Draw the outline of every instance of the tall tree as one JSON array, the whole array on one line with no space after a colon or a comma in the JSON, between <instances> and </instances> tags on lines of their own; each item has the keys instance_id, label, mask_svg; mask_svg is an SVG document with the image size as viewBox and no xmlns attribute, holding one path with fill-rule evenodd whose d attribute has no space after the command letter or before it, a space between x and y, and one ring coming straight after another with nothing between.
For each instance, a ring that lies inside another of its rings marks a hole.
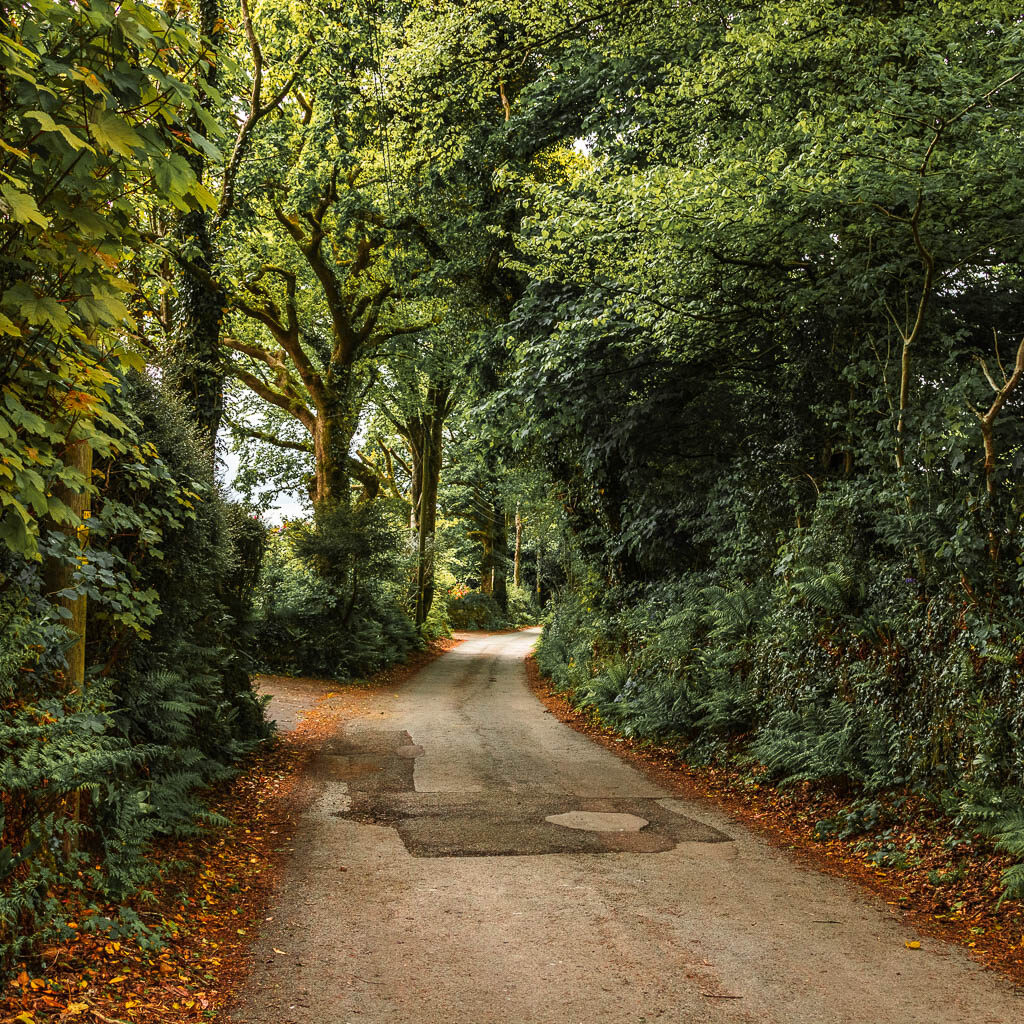
<instances>
[{"instance_id":1,"label":"tall tree","mask_svg":"<svg viewBox=\"0 0 1024 1024\"><path fill-rule=\"evenodd\" d=\"M195 4L168 3L167 7L183 17L195 16L205 50L194 71L200 100L183 134L179 159L183 158L198 182L220 189L216 207L179 210L172 225L160 221L161 235L170 228L178 256L176 277L162 288L174 292L173 321L167 319L171 309L164 308L164 328L171 338L166 362L195 413L197 422L207 437L212 460L223 413L226 358L220 343L227 298L214 271L221 257L219 234L234 210L238 177L258 124L277 109L290 94L311 48L293 35L282 33L278 24L275 50L282 51L270 69L247 0L238 0L239 31L229 35L227 28L228 5L222 0L200 0ZM227 134L231 142L223 154L206 143L203 133ZM218 66L230 55L235 73L225 81L219 81ZM236 108L245 111L239 120L233 121Z\"/></svg>"}]
</instances>

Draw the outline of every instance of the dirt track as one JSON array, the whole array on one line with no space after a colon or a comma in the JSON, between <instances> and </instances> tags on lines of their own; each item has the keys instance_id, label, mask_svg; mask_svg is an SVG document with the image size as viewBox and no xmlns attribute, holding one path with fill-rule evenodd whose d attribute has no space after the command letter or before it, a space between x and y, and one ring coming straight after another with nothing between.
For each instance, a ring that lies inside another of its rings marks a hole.
<instances>
[{"instance_id":1,"label":"dirt track","mask_svg":"<svg viewBox=\"0 0 1024 1024\"><path fill-rule=\"evenodd\" d=\"M379 694L366 701L361 715L325 744L313 767L320 793L300 825L295 852L257 946L257 965L235 1018L257 1024L372 1022L395 1024L575 1024L585 1022L775 1022L779 1024L1012 1024L1024 1018L1024 998L951 947L926 938L915 951L904 944L916 938L880 905L843 883L799 867L720 813L678 799L606 750L556 721L528 691L522 662L536 635L527 633L474 637L432 664L396 693ZM287 693L287 722L294 722L302 697Z\"/></svg>"}]
</instances>

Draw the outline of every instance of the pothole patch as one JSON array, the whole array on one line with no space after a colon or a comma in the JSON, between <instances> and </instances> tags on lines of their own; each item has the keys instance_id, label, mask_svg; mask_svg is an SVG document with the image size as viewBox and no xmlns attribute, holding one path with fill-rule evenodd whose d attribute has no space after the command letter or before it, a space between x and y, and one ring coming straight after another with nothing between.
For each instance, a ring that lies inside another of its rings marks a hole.
<instances>
[{"instance_id":1,"label":"pothole patch","mask_svg":"<svg viewBox=\"0 0 1024 1024\"><path fill-rule=\"evenodd\" d=\"M545 821L562 827L591 832L638 832L649 824L648 820L628 813L587 811L576 810L560 814L546 816Z\"/></svg>"},{"instance_id":2,"label":"pothole patch","mask_svg":"<svg viewBox=\"0 0 1024 1024\"><path fill-rule=\"evenodd\" d=\"M329 741L313 764L337 803L331 810L336 816L356 823L395 828L409 854L415 857L535 856L551 854L664 853L684 842L693 856L693 844L729 843L731 837L682 813L689 805L648 797L576 796L520 786L490 788L469 783L460 791L416 791L413 774L418 758L427 752L407 732L359 728Z\"/></svg>"},{"instance_id":3,"label":"pothole patch","mask_svg":"<svg viewBox=\"0 0 1024 1024\"><path fill-rule=\"evenodd\" d=\"M658 805L675 814L683 816L687 816L692 810L692 805L688 804L682 800L671 798L663 798L656 801Z\"/></svg>"}]
</instances>

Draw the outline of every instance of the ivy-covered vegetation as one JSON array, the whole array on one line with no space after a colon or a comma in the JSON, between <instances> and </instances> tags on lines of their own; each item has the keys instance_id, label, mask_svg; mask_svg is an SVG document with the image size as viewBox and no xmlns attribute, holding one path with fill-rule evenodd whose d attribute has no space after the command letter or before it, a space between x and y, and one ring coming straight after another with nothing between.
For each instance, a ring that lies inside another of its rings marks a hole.
<instances>
[{"instance_id":1,"label":"ivy-covered vegetation","mask_svg":"<svg viewBox=\"0 0 1024 1024\"><path fill-rule=\"evenodd\" d=\"M131 310L145 221L162 206L202 209L210 196L193 174L168 177L198 94L181 69L195 65L201 52L196 32L143 3L83 7L43 1L8 8L0 42L4 226L2 230L0 466L3 547L0 556L0 828L0 957L6 965L27 944L67 930L61 902L74 892L82 902L136 890L152 872L142 855L153 837L192 830L205 814L197 790L224 775L236 756L266 732L260 705L250 689L243 627L252 588L251 529L214 486L208 449L182 400L143 371L145 362ZM131 929L142 924L128 911L119 923L92 918L93 926Z\"/></svg>"},{"instance_id":2,"label":"ivy-covered vegetation","mask_svg":"<svg viewBox=\"0 0 1024 1024\"><path fill-rule=\"evenodd\" d=\"M382 503L365 503L354 508L338 506L318 518L315 529L304 521L272 529L258 591L259 653L265 665L275 671L343 678L364 676L399 659L417 643L418 633L402 605L401 543Z\"/></svg>"},{"instance_id":3,"label":"ivy-covered vegetation","mask_svg":"<svg viewBox=\"0 0 1024 1024\"><path fill-rule=\"evenodd\" d=\"M249 0L21 0L0 5L0 828L0 961L66 925L60 901L124 897L146 885L152 839L214 825L203 793L269 731L250 679L255 670L344 677L370 674L451 628L503 628L546 620L538 660L556 683L622 733L678 744L690 760L737 762L759 776L869 793L912 788L997 835L1005 852L1021 855L1024 781L1024 300L1022 285L1024 23L1004 0L794 0L737 4L520 0L339 5ZM1007 893L1024 896L1024 870L1007 873Z\"/></svg>"}]
</instances>

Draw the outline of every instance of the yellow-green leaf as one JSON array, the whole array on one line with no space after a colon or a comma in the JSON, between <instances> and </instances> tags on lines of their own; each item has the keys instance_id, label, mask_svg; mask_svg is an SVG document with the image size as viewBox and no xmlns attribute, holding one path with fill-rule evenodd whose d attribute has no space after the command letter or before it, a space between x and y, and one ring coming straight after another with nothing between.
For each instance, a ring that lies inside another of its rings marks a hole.
<instances>
[{"instance_id":1,"label":"yellow-green leaf","mask_svg":"<svg viewBox=\"0 0 1024 1024\"><path fill-rule=\"evenodd\" d=\"M0 193L8 206L13 219L23 224L34 223L43 228L49 227L50 221L39 209L34 198L30 195L16 189L11 185L5 184L0 186Z\"/></svg>"},{"instance_id":2,"label":"yellow-green leaf","mask_svg":"<svg viewBox=\"0 0 1024 1024\"><path fill-rule=\"evenodd\" d=\"M107 150L111 150L123 156L128 157L132 156L135 148L143 146L143 141L134 129L126 121L114 114L106 111L100 111L90 125L93 134L100 146Z\"/></svg>"},{"instance_id":3,"label":"yellow-green leaf","mask_svg":"<svg viewBox=\"0 0 1024 1024\"><path fill-rule=\"evenodd\" d=\"M194 196L199 199L200 203L208 209L215 209L217 204L217 200L214 194L201 182L197 181L192 187L191 191Z\"/></svg>"},{"instance_id":4,"label":"yellow-green leaf","mask_svg":"<svg viewBox=\"0 0 1024 1024\"><path fill-rule=\"evenodd\" d=\"M87 148L90 152L95 152L94 148L74 133L67 125L59 124L46 112L39 110L26 111L24 116L36 120L40 125L42 131L50 133L59 133L72 148L76 151Z\"/></svg>"},{"instance_id":5,"label":"yellow-green leaf","mask_svg":"<svg viewBox=\"0 0 1024 1024\"><path fill-rule=\"evenodd\" d=\"M27 152L12 145L0 138L0 148L26 161L28 160L28 156Z\"/></svg>"}]
</instances>

